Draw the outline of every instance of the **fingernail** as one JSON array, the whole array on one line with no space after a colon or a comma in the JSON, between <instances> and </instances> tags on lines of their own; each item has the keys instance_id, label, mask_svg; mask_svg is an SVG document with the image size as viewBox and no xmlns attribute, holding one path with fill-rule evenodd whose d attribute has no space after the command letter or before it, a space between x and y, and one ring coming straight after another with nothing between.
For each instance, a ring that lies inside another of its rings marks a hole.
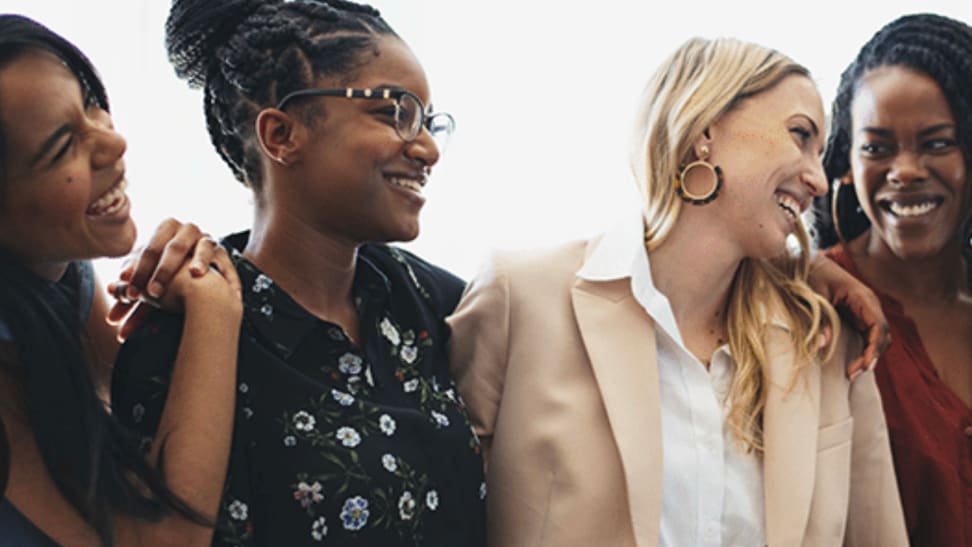
<instances>
[{"instance_id":1,"label":"fingernail","mask_svg":"<svg viewBox=\"0 0 972 547\"><path fill-rule=\"evenodd\" d=\"M859 369L852 373L849 378L850 382L854 382L863 372L864 371Z\"/></svg>"},{"instance_id":2,"label":"fingernail","mask_svg":"<svg viewBox=\"0 0 972 547\"><path fill-rule=\"evenodd\" d=\"M878 358L873 358L867 366L866 369L869 372L873 371L876 367L877 366Z\"/></svg>"},{"instance_id":3,"label":"fingernail","mask_svg":"<svg viewBox=\"0 0 972 547\"><path fill-rule=\"evenodd\" d=\"M149 295L155 298L157 298L161 296L163 288L161 284L156 281L152 281L148 286L147 290Z\"/></svg>"},{"instance_id":4,"label":"fingernail","mask_svg":"<svg viewBox=\"0 0 972 547\"><path fill-rule=\"evenodd\" d=\"M132 285L128 285L125 291L126 298L130 301L134 301L138 299L141 295L141 291L136 287Z\"/></svg>"}]
</instances>

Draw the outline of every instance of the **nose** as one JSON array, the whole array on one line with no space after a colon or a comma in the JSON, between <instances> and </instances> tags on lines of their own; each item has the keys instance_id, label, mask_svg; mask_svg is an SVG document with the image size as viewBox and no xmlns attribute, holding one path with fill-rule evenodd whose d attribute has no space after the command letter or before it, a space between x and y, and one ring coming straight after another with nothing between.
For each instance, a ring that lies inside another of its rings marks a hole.
<instances>
[{"instance_id":1,"label":"nose","mask_svg":"<svg viewBox=\"0 0 972 547\"><path fill-rule=\"evenodd\" d=\"M803 175L802 180L809 190L810 196L817 196L826 194L828 187L825 172L820 158L815 157L810 160L810 165Z\"/></svg>"},{"instance_id":2,"label":"nose","mask_svg":"<svg viewBox=\"0 0 972 547\"><path fill-rule=\"evenodd\" d=\"M405 152L407 158L421 162L427 167L431 167L437 163L440 157L440 151L434 139L428 129L423 127L412 142L406 143Z\"/></svg>"},{"instance_id":3,"label":"nose","mask_svg":"<svg viewBox=\"0 0 972 547\"><path fill-rule=\"evenodd\" d=\"M922 181L926 179L928 175L923 162L918 154L905 150L901 150L894 158L887 175L887 179L891 184L904 185Z\"/></svg>"},{"instance_id":4,"label":"nose","mask_svg":"<svg viewBox=\"0 0 972 547\"><path fill-rule=\"evenodd\" d=\"M93 145L92 162L93 168L98 169L114 166L121 159L127 148L127 141L114 128L110 118L105 111L104 116L100 116L93 120L92 129L92 141Z\"/></svg>"}]
</instances>

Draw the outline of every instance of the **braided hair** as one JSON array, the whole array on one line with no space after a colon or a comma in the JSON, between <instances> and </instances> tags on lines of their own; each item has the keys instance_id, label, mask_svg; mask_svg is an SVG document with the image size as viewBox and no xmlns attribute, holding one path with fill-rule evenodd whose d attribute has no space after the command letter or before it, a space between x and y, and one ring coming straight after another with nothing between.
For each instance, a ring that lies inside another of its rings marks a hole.
<instances>
[{"instance_id":1,"label":"braided hair","mask_svg":"<svg viewBox=\"0 0 972 547\"><path fill-rule=\"evenodd\" d=\"M100 537L103 545L109 546L114 544L114 512L149 519L159 519L171 508L194 521L205 525L208 521L174 495L166 486L161 476L145 459L136 436L124 427L109 413L97 392L86 352L78 306L60 285L40 278L6 250L0 248L0 316L8 325L13 341L0 358L0 366L5 376L23 396L27 418L42 459L58 490ZM108 109L108 101L103 84L89 60L76 46L44 26L22 15L0 14L0 70L29 52L42 51L55 55L77 78L84 95L101 108ZM7 481L10 469L10 446L0 419L0 494ZM0 183L6 183L8 162L5 129L0 125Z\"/></svg>"},{"instance_id":2,"label":"braided hair","mask_svg":"<svg viewBox=\"0 0 972 547\"><path fill-rule=\"evenodd\" d=\"M166 24L166 45L170 61L179 77L186 80L191 87L203 87L206 123L214 147L238 180L259 194L261 189L259 150L253 138L255 120L261 109L273 106L288 93L312 86L317 77L337 77L343 81L352 81L355 71L367 61L365 54L373 50L377 39L384 35L397 36L377 10L369 6L343 0L174 0Z\"/></svg>"},{"instance_id":3,"label":"braided hair","mask_svg":"<svg viewBox=\"0 0 972 547\"><path fill-rule=\"evenodd\" d=\"M926 75L935 80L945 96L955 120L957 139L962 149L967 170L972 166L972 28L962 22L940 15L924 13L903 16L885 25L863 46L856 58L843 73L832 108L831 128L824 158L824 167L828 180L833 181L850 171L851 121L851 107L860 82L871 71L882 66L901 66ZM842 238L848 242L868 229L871 223L858 209L859 204L854 191L836 192L833 186L826 195L814 199L815 241L818 247L825 248L835 244ZM969 239L972 222L964 226L963 251L967 259L971 257ZM833 215L833 206L837 211L837 219Z\"/></svg>"}]
</instances>

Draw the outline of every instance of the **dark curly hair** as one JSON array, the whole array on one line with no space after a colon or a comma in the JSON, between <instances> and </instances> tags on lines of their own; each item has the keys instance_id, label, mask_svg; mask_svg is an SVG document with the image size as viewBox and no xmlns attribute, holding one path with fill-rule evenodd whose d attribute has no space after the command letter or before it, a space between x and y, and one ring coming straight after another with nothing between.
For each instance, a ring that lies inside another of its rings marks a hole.
<instances>
[{"instance_id":1,"label":"dark curly hair","mask_svg":"<svg viewBox=\"0 0 972 547\"><path fill-rule=\"evenodd\" d=\"M832 108L831 128L824 158L824 168L829 181L834 181L850 170L851 120L852 102L863 77L876 68L884 66L901 66L926 75L936 81L943 93L955 118L957 138L962 149L967 170L972 166L972 28L960 21L936 14L923 13L903 16L885 25L863 46L856 58L843 73ZM865 231L871 226L866 216L858 211L858 199L853 191L834 192L836 188L832 186L826 195L815 198L813 206L815 219L814 236L817 247L826 248L837 243L842 236L847 242ZM971 256L969 242L972 223L964 225L963 251L967 259ZM837 219L832 214L834 205L837 211Z\"/></svg>"},{"instance_id":2,"label":"dark curly hair","mask_svg":"<svg viewBox=\"0 0 972 547\"><path fill-rule=\"evenodd\" d=\"M385 35L398 36L373 7L342 0L174 0L166 24L166 44L170 60L179 76L195 87L203 87L205 116L212 143L238 180L259 194L261 188L259 152L253 137L255 119L261 109L273 106L288 93L311 86L317 77L339 77L343 82L353 79L355 70L366 62L365 54L373 51L378 38Z\"/></svg>"}]
</instances>

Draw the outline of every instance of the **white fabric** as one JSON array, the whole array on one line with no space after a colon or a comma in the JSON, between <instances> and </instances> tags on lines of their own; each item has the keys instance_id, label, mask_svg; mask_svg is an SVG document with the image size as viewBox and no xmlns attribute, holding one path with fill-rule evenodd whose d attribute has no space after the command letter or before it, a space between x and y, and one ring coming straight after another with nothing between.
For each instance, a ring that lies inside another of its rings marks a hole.
<instances>
[{"instance_id":1,"label":"white fabric","mask_svg":"<svg viewBox=\"0 0 972 547\"><path fill-rule=\"evenodd\" d=\"M657 343L661 401L663 456L662 512L659 547L723 546L758 547L765 545L762 464L761 458L755 453L745 453L724 424L727 405L723 404L731 381L734 367L727 345L718 348L711 357L709 370L685 348L667 297L654 288L648 256L643 245L641 216L633 216L609 231L578 273L580 277L592 281L630 278L632 294L654 321Z\"/></svg>"}]
</instances>

